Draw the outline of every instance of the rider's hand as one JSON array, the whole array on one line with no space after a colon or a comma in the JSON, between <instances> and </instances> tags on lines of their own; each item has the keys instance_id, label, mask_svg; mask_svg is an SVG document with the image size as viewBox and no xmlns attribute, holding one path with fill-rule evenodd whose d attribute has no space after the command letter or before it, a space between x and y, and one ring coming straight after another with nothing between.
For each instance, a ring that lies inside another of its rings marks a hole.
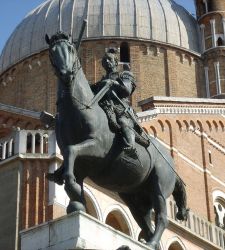
<instances>
[{"instance_id":1,"label":"rider's hand","mask_svg":"<svg viewBox=\"0 0 225 250\"><path fill-rule=\"evenodd\" d=\"M119 85L119 82L115 80L111 80L113 86L114 85Z\"/></svg>"}]
</instances>

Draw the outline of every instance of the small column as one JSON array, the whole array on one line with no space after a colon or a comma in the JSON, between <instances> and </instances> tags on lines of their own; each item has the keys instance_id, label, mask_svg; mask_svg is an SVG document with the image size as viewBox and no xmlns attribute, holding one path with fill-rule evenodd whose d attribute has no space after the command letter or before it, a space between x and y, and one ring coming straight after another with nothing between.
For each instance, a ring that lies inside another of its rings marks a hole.
<instances>
[{"instance_id":1,"label":"small column","mask_svg":"<svg viewBox=\"0 0 225 250\"><path fill-rule=\"evenodd\" d=\"M216 39L215 24L215 19L211 19L210 21L211 27L212 41L212 47L216 47Z\"/></svg>"},{"instance_id":2,"label":"small column","mask_svg":"<svg viewBox=\"0 0 225 250\"><path fill-rule=\"evenodd\" d=\"M223 29L224 39L225 42L225 19L224 17L222 21L223 25Z\"/></svg>"},{"instance_id":3,"label":"small column","mask_svg":"<svg viewBox=\"0 0 225 250\"><path fill-rule=\"evenodd\" d=\"M18 130L17 129L16 134L14 138L14 154L23 154L27 152L27 131L25 130Z\"/></svg>"},{"instance_id":4,"label":"small column","mask_svg":"<svg viewBox=\"0 0 225 250\"><path fill-rule=\"evenodd\" d=\"M40 153L43 154L43 145L44 141L43 138L43 134L40 134Z\"/></svg>"},{"instance_id":5,"label":"small column","mask_svg":"<svg viewBox=\"0 0 225 250\"><path fill-rule=\"evenodd\" d=\"M220 240L222 249L224 249L225 247L225 243L224 232L221 228L220 233Z\"/></svg>"},{"instance_id":6,"label":"small column","mask_svg":"<svg viewBox=\"0 0 225 250\"><path fill-rule=\"evenodd\" d=\"M208 13L208 4L207 0L203 0L203 1L205 5L206 13Z\"/></svg>"},{"instance_id":7,"label":"small column","mask_svg":"<svg viewBox=\"0 0 225 250\"><path fill-rule=\"evenodd\" d=\"M219 66L220 66L219 62L214 62L215 71L216 79L216 83L217 95L221 94L221 84L220 75L220 71Z\"/></svg>"},{"instance_id":8,"label":"small column","mask_svg":"<svg viewBox=\"0 0 225 250\"><path fill-rule=\"evenodd\" d=\"M13 140L12 138L9 142L8 147L8 156L11 157L12 155L12 146Z\"/></svg>"},{"instance_id":9,"label":"small column","mask_svg":"<svg viewBox=\"0 0 225 250\"><path fill-rule=\"evenodd\" d=\"M6 142L4 142L2 146L2 160L6 159Z\"/></svg>"},{"instance_id":10,"label":"small column","mask_svg":"<svg viewBox=\"0 0 225 250\"><path fill-rule=\"evenodd\" d=\"M210 94L209 79L209 71L208 67L204 67L205 73L205 78L206 88L206 92L207 98L210 98Z\"/></svg>"},{"instance_id":11,"label":"small column","mask_svg":"<svg viewBox=\"0 0 225 250\"><path fill-rule=\"evenodd\" d=\"M202 43L202 51L205 52L205 26L206 25L202 24L200 26L201 33Z\"/></svg>"}]
</instances>

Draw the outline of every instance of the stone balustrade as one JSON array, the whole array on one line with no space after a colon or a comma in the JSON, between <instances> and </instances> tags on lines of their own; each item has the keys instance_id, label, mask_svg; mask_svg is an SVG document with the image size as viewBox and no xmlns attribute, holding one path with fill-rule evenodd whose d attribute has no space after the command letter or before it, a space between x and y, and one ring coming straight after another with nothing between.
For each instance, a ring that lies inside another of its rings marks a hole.
<instances>
[{"instance_id":1,"label":"stone balustrade","mask_svg":"<svg viewBox=\"0 0 225 250\"><path fill-rule=\"evenodd\" d=\"M6 138L2 138L0 141L0 160L3 161L13 156L18 155L22 155L25 157L37 157L37 155L42 156L49 156L55 154L60 154L60 151L57 145L54 131L48 130L18 130L13 132Z\"/></svg>"},{"instance_id":2,"label":"stone balustrade","mask_svg":"<svg viewBox=\"0 0 225 250\"><path fill-rule=\"evenodd\" d=\"M215 245L219 247L219 249L225 249L225 231L215 225L204 219L203 219L195 214L191 211L189 211L189 213L188 218L186 222L182 222L177 220L176 217L177 208L174 201L168 198L167 203L167 210L168 216L171 221L175 221L185 228L191 231L191 232L199 237L203 238L205 240L210 242Z\"/></svg>"}]
</instances>

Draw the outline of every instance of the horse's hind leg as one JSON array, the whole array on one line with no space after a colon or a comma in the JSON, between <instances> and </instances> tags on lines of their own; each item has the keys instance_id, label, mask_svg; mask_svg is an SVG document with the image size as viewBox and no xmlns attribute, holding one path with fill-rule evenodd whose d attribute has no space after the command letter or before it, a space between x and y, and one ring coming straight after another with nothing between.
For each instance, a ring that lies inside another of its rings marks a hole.
<instances>
[{"instance_id":1,"label":"horse's hind leg","mask_svg":"<svg viewBox=\"0 0 225 250\"><path fill-rule=\"evenodd\" d=\"M153 204L155 212L155 231L153 236L149 242L147 242L147 245L151 246L153 249L157 249L159 242L161 238L162 234L167 226L168 225L167 212L166 204L166 200L163 195L159 186L158 183L154 185L157 186L155 190L154 191L154 204Z\"/></svg>"},{"instance_id":2,"label":"horse's hind leg","mask_svg":"<svg viewBox=\"0 0 225 250\"><path fill-rule=\"evenodd\" d=\"M134 218L140 227L143 231L144 235L146 241L148 241L152 238L154 230L152 229L151 222L150 217L151 219L152 208L150 202L150 201L144 203L143 200L142 195L138 193L137 194L133 194L119 193L119 195L126 204L130 210Z\"/></svg>"}]
</instances>

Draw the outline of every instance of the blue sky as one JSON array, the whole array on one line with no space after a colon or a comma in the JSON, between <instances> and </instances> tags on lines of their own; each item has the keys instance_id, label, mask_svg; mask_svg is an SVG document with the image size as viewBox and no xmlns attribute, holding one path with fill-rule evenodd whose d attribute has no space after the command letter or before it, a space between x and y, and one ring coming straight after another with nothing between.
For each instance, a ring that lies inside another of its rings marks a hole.
<instances>
[{"instance_id":1,"label":"blue sky","mask_svg":"<svg viewBox=\"0 0 225 250\"><path fill-rule=\"evenodd\" d=\"M18 24L19 24L25 15L31 10L37 6L41 3L45 1L46 0L1 0L0 15L0 51L1 53L2 49L10 35ZM195 13L193 0L175 0L177 3L183 6L191 13Z\"/></svg>"}]
</instances>

